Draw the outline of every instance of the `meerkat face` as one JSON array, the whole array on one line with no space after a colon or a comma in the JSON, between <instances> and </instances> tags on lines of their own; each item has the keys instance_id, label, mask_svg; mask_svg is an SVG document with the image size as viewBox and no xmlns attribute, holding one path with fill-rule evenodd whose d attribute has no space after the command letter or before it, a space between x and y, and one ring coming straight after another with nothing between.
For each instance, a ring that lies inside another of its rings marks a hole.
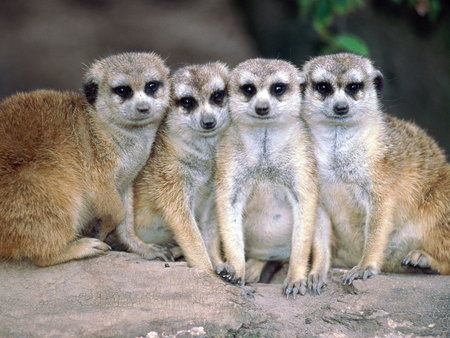
<instances>
[{"instance_id":1,"label":"meerkat face","mask_svg":"<svg viewBox=\"0 0 450 338\"><path fill-rule=\"evenodd\" d=\"M232 120L242 124L262 124L277 122L289 122L291 117L298 117L300 112L299 72L294 66L287 62L282 60L250 59L240 64L232 71L230 81L230 108Z\"/></svg>"},{"instance_id":2,"label":"meerkat face","mask_svg":"<svg viewBox=\"0 0 450 338\"><path fill-rule=\"evenodd\" d=\"M169 120L172 128L180 133L186 131L192 134L206 136L213 136L225 129L229 122L227 85L229 73L228 68L222 63L216 62L202 65L193 65L182 68L175 72L172 77L173 89L173 107L169 114Z\"/></svg>"},{"instance_id":3,"label":"meerkat face","mask_svg":"<svg viewBox=\"0 0 450 338\"><path fill-rule=\"evenodd\" d=\"M379 98L381 94L383 82L382 74L374 68L371 62L367 59L357 55L348 53L342 53L314 58L305 64L302 70L304 78L301 88L303 99L302 113L309 123L323 123L333 125L347 125L356 124L363 120L367 120L370 115L377 112L379 108Z\"/></svg>"},{"instance_id":4,"label":"meerkat face","mask_svg":"<svg viewBox=\"0 0 450 338\"><path fill-rule=\"evenodd\" d=\"M165 114L170 103L170 96L171 86L169 78L169 70L158 56L152 53L125 53L109 57L96 62L91 66L86 75L84 89L87 100L96 110L102 120L108 123L120 126L124 128L143 126L160 121Z\"/></svg>"}]
</instances>

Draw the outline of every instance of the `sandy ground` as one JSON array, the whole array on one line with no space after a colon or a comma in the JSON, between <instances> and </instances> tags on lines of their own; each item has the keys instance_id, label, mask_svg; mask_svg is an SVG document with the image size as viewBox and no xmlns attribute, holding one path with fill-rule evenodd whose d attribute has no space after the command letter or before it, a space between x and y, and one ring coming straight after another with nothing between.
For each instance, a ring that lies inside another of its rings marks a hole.
<instances>
[{"instance_id":1,"label":"sandy ground","mask_svg":"<svg viewBox=\"0 0 450 338\"><path fill-rule=\"evenodd\" d=\"M146 261L133 254L121 252L111 252L101 257L78 261L45 268L38 268L28 262L18 263L3 262L0 266L0 337L253 337L441 337L450 336L450 277L435 275L385 275L373 276L364 282L356 280L353 287L342 286L343 270L333 269L322 296L314 297L308 294L294 299L286 299L281 296L283 269L275 276L272 284L256 283L250 286L255 291L250 295L242 289L225 283L196 268L188 268L185 262L166 263L158 261Z\"/></svg>"}]
</instances>

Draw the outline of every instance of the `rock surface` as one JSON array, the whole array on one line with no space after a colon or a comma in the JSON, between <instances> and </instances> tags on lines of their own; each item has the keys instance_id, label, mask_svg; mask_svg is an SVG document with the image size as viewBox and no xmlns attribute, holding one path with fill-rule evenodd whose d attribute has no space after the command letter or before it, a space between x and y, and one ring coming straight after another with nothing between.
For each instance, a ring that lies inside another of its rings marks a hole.
<instances>
[{"instance_id":1,"label":"rock surface","mask_svg":"<svg viewBox=\"0 0 450 338\"><path fill-rule=\"evenodd\" d=\"M375 276L364 282L356 280L353 287L342 287L341 282L344 271L335 269L331 273L328 284L319 298L308 295L287 300L281 297L281 285L286 269L282 269L270 284L253 283L254 296L248 295L245 290L225 283L196 268L188 268L185 262L168 263L157 261L146 261L133 254L121 252L112 252L97 258L71 262L53 267L39 268L27 262L18 263L0 262L0 337L239 337L383 337L450 336L450 277L433 275L385 275Z\"/></svg>"}]
</instances>

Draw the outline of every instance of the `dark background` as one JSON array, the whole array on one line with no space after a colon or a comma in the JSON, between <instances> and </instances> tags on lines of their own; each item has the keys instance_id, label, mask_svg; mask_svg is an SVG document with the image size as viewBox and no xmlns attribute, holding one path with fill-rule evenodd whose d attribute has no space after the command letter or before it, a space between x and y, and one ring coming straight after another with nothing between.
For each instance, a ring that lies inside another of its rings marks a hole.
<instances>
[{"instance_id":1,"label":"dark background","mask_svg":"<svg viewBox=\"0 0 450 338\"><path fill-rule=\"evenodd\" d=\"M320 54L323 44L309 21L299 20L297 3L293 0L135 0L128 1L111 0L0 0L0 99L19 91L26 91L41 88L80 90L84 71L88 65L96 59L122 51L154 51L161 55L173 70L185 64L220 60L232 67L248 58L260 56L282 58L292 62L299 67L311 57ZM442 10L436 22L420 16L406 1L397 6L392 0L365 0L365 6L345 18L340 18L332 28L336 32L358 34L366 43L370 52L370 57L385 76L386 82L383 104L387 112L409 120L413 120L426 129L450 154L450 6L448 0L441 0Z\"/></svg>"}]
</instances>

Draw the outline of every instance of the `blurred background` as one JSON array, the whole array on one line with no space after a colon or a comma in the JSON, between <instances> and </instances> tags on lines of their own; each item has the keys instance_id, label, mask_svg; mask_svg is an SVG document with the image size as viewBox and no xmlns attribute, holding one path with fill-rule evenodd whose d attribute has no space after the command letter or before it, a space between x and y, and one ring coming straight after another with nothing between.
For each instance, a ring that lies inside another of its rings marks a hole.
<instances>
[{"instance_id":1,"label":"blurred background","mask_svg":"<svg viewBox=\"0 0 450 338\"><path fill-rule=\"evenodd\" d=\"M386 81L383 105L387 112L405 119L413 120L428 131L450 154L450 1L446 0L186 0L20 0L11 1L0 0L0 100L16 92L43 88L81 90L84 69L96 59L123 51L154 51L161 55L173 70L186 64L220 60L233 67L240 62L253 57L266 57L287 59L299 67L313 56L340 51L352 51L368 56L383 73Z\"/></svg>"}]
</instances>

